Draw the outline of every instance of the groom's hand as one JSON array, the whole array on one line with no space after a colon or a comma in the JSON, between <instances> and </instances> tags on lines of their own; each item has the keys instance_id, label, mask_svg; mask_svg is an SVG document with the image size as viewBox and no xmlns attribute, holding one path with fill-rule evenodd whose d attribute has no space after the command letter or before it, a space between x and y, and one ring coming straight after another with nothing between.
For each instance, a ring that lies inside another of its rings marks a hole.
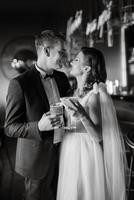
<instances>
[{"instance_id":1,"label":"groom's hand","mask_svg":"<svg viewBox=\"0 0 134 200\"><path fill-rule=\"evenodd\" d=\"M59 128L62 126L60 118L60 115L58 115L52 116L50 112L47 112L46 114L45 112L41 118L38 123L38 127L40 131L49 131L54 129Z\"/></svg>"}]
</instances>

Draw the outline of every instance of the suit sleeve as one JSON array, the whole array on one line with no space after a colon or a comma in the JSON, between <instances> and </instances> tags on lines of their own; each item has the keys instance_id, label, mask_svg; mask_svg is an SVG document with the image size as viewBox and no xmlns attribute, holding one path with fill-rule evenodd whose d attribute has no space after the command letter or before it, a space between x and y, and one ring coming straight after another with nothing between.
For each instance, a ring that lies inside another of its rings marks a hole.
<instances>
[{"instance_id":1,"label":"suit sleeve","mask_svg":"<svg viewBox=\"0 0 134 200\"><path fill-rule=\"evenodd\" d=\"M13 137L18 138L18 137L22 138L26 138L33 139L42 140L41 134L38 129L38 123L37 121L31 122L27 122L26 118L26 114L25 99L23 91L20 84L17 80L13 79L12 81L11 79L9 86L6 100L7 100L6 110L5 129L5 134L10 137Z\"/></svg>"}]
</instances>

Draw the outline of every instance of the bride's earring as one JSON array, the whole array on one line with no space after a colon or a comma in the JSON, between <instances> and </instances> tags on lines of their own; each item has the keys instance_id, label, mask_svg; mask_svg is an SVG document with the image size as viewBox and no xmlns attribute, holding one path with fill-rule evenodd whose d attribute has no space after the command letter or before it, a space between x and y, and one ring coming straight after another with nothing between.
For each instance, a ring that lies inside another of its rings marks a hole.
<instances>
[{"instance_id":1,"label":"bride's earring","mask_svg":"<svg viewBox=\"0 0 134 200\"><path fill-rule=\"evenodd\" d=\"M90 66L84 66L84 70L86 73L90 72L91 68Z\"/></svg>"}]
</instances>

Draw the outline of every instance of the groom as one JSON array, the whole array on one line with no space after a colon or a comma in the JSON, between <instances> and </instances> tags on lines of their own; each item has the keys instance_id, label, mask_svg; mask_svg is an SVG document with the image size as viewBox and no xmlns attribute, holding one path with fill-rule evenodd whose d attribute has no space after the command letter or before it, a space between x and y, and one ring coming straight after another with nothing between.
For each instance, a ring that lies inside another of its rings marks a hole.
<instances>
[{"instance_id":1,"label":"groom","mask_svg":"<svg viewBox=\"0 0 134 200\"><path fill-rule=\"evenodd\" d=\"M71 89L67 78L64 73L56 71L59 66L61 58L64 53L64 41L62 35L51 30L45 30L35 40L35 44L37 52L37 63L32 69L17 77L11 80L8 88L6 112L5 131L8 136L18 138L16 154L16 172L23 176L25 181L25 187L26 193L25 200L56 200L56 191L58 172L59 146L61 138L59 137L63 131L59 117L60 116L52 117L49 111L50 109L50 105L60 101L60 97L67 96L67 92Z\"/></svg>"}]
</instances>

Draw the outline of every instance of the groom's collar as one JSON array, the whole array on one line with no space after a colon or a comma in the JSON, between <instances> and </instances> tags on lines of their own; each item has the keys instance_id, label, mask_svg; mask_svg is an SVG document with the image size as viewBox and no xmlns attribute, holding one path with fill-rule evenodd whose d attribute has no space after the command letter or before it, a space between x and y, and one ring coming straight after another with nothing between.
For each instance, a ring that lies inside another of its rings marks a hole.
<instances>
[{"instance_id":1,"label":"groom's collar","mask_svg":"<svg viewBox=\"0 0 134 200\"><path fill-rule=\"evenodd\" d=\"M50 72L49 73L41 68L41 67L38 66L36 62L35 67L40 74L42 78L48 78L48 77L52 78L53 72L53 70Z\"/></svg>"}]
</instances>

